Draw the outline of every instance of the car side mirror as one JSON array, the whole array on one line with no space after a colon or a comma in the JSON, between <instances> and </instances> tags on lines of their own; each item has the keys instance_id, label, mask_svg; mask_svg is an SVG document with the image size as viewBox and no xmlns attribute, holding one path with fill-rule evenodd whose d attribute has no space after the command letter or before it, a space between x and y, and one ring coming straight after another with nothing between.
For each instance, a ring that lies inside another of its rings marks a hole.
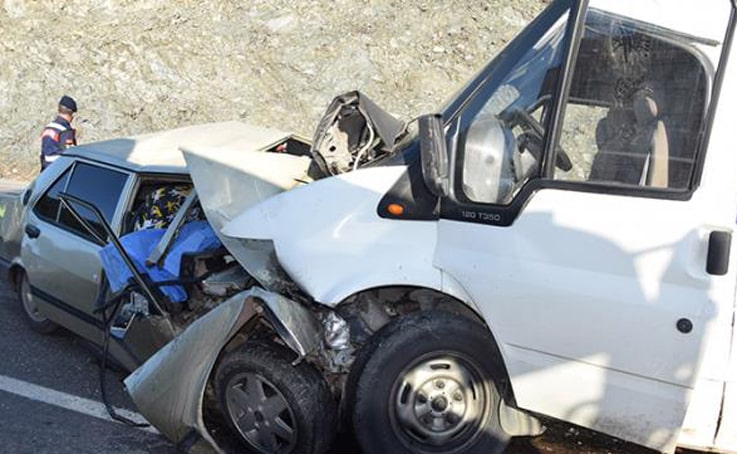
<instances>
[{"instance_id":1,"label":"car side mirror","mask_svg":"<svg viewBox=\"0 0 737 454\"><path fill-rule=\"evenodd\" d=\"M429 190L437 197L442 197L448 195L449 189L449 161L442 117L438 114L429 114L418 117L422 173L424 181Z\"/></svg>"}]
</instances>

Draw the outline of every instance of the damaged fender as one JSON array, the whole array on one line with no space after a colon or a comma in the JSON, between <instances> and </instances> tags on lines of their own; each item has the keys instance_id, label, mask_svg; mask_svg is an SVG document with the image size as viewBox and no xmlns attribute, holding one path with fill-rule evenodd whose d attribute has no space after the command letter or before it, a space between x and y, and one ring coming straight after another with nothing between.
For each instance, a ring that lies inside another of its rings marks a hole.
<instances>
[{"instance_id":1,"label":"damaged fender","mask_svg":"<svg viewBox=\"0 0 737 454\"><path fill-rule=\"evenodd\" d=\"M215 441L205 428L202 411L205 388L221 351L233 336L250 320L262 314L269 320L287 345L302 357L316 347L320 339L320 324L313 314L304 307L280 295L257 288L251 288L232 297L195 322L124 380L127 389L140 413L163 434L183 448L193 450L211 447L220 451Z\"/></svg>"}]
</instances>

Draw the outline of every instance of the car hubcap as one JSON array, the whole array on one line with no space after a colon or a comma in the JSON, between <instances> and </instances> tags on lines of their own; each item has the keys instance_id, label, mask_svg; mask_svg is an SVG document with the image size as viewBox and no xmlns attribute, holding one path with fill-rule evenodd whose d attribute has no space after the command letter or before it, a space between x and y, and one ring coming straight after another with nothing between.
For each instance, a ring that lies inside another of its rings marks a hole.
<instances>
[{"instance_id":1,"label":"car hubcap","mask_svg":"<svg viewBox=\"0 0 737 454\"><path fill-rule=\"evenodd\" d=\"M27 278L23 278L21 285L21 298L23 305L25 311L31 320L37 323L44 323L47 319L40 312L34 301L33 296L31 292L30 286Z\"/></svg>"},{"instance_id":2,"label":"car hubcap","mask_svg":"<svg viewBox=\"0 0 737 454\"><path fill-rule=\"evenodd\" d=\"M296 444L297 435L296 420L286 400L282 394L274 385L259 374L251 373L240 373L233 378L226 390L226 396L229 415L240 434L250 446L263 453L283 453L290 452Z\"/></svg>"},{"instance_id":3,"label":"car hubcap","mask_svg":"<svg viewBox=\"0 0 737 454\"><path fill-rule=\"evenodd\" d=\"M393 401L395 412L395 431L416 446L418 441L432 450L437 447L462 446L476 437L484 426L488 411L489 385L480 379L481 373L473 363L451 354L427 359L421 359L401 373L394 385Z\"/></svg>"}]
</instances>

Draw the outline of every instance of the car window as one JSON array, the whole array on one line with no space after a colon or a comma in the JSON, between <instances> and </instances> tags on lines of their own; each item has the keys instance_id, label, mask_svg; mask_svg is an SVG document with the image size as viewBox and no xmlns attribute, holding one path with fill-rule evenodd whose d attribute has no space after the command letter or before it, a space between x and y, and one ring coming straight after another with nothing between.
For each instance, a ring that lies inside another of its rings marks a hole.
<instances>
[{"instance_id":1,"label":"car window","mask_svg":"<svg viewBox=\"0 0 737 454\"><path fill-rule=\"evenodd\" d=\"M79 162L74 168L66 192L93 205L99 209L108 223L111 223L122 192L127 180L127 174L107 168ZM74 217L69 210L62 207L59 218L59 224L85 236L90 236L88 232ZM81 217L88 221L100 236L104 238L105 234L101 224L91 210L81 206L73 205Z\"/></svg>"},{"instance_id":2,"label":"car window","mask_svg":"<svg viewBox=\"0 0 737 454\"><path fill-rule=\"evenodd\" d=\"M57 222L60 204L58 194L65 191L71 172L71 168L64 172L39 200L36 204L33 211L40 218L50 222Z\"/></svg>"},{"instance_id":3,"label":"car window","mask_svg":"<svg viewBox=\"0 0 737 454\"><path fill-rule=\"evenodd\" d=\"M92 204L98 208L108 222L112 222L115 211L128 177L126 173L103 167L81 162L77 162L74 166L65 172L46 192L39 200L34 208L34 213L42 219L55 224L89 239L94 238L72 214L69 210L63 207L59 199L59 193L68 193ZM100 223L91 211L81 206L73 206L80 216L89 222L101 237L105 237L104 229Z\"/></svg>"}]
</instances>

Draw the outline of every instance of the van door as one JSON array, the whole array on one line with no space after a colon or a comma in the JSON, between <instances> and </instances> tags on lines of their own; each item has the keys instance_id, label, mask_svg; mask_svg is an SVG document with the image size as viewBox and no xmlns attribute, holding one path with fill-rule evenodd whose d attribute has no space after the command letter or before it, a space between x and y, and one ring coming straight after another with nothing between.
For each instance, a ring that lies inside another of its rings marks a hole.
<instances>
[{"instance_id":1,"label":"van door","mask_svg":"<svg viewBox=\"0 0 737 454\"><path fill-rule=\"evenodd\" d=\"M489 78L451 123L452 193L442 201L435 263L449 278L463 285L486 319L504 355L516 402L520 407L614 435L662 451L673 451L705 350L733 305L736 266L728 261L737 208L737 158L715 140L706 155L707 130L713 114L722 50L731 11L730 1L699 3L678 2L673 11L663 9L657 1L598 0L571 16L580 18L575 28L565 15L535 37L527 37L530 46L498 62L509 66L502 74L492 68Z\"/></svg>"}]
</instances>

